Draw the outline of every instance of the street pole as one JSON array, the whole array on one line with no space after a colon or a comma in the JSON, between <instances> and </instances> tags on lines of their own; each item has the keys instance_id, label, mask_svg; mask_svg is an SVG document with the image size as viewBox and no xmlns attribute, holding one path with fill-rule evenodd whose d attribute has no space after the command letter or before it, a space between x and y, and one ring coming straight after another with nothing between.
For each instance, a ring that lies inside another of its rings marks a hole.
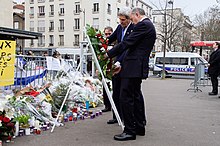
<instances>
[{"instance_id":1,"label":"street pole","mask_svg":"<svg viewBox=\"0 0 220 146\"><path fill-rule=\"evenodd\" d=\"M161 77L161 79L165 79L166 75L165 66L165 60L166 48L167 34L167 22L166 18L167 12L166 13L167 9L167 0L166 3L165 8L164 12L165 10L164 15L164 24L165 22L164 27L164 40L163 55L163 67Z\"/></svg>"},{"instance_id":2,"label":"street pole","mask_svg":"<svg viewBox=\"0 0 220 146\"><path fill-rule=\"evenodd\" d=\"M167 3L172 5L171 14L171 21L170 34L170 48L171 46L170 50L172 51L172 36L171 36L173 32L172 33L173 25L173 0L171 0ZM175 53L175 48L174 51Z\"/></svg>"}]
</instances>

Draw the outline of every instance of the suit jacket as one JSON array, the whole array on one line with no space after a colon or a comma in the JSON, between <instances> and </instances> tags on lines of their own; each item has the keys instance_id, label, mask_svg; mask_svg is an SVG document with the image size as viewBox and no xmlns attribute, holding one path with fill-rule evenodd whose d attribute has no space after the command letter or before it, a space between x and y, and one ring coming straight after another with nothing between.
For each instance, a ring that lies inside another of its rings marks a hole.
<instances>
[{"instance_id":1,"label":"suit jacket","mask_svg":"<svg viewBox=\"0 0 220 146\"><path fill-rule=\"evenodd\" d=\"M122 63L121 77L124 78L140 78L144 79L148 77L149 68L148 66L149 58L151 51L153 48L156 38L156 33L155 28L151 21L147 18L140 22L139 22L134 26L133 31L127 38L107 52L108 56L111 58L117 55L126 50L126 53Z\"/></svg>"},{"instance_id":2,"label":"suit jacket","mask_svg":"<svg viewBox=\"0 0 220 146\"><path fill-rule=\"evenodd\" d=\"M208 74L213 75L211 74L215 75L219 75L220 73L220 49L217 49L217 50L211 53L209 61L210 66L209 66L208 70Z\"/></svg>"},{"instance_id":3,"label":"suit jacket","mask_svg":"<svg viewBox=\"0 0 220 146\"><path fill-rule=\"evenodd\" d=\"M109 39L108 43L111 44L116 41L118 42L116 43L120 43L121 42L122 34L123 27L119 24L116 29L108 38ZM133 30L134 25L131 23L128 27L126 32L123 38L123 40L125 40ZM121 64L124 57L125 53L125 51L117 55L115 62L119 61Z\"/></svg>"}]
</instances>

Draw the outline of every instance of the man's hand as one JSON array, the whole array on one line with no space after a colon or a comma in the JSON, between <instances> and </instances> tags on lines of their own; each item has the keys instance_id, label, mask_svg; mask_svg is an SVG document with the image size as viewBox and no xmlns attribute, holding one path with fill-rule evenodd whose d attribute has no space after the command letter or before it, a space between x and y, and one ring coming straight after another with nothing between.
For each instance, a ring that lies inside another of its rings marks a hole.
<instances>
[{"instance_id":1,"label":"man's hand","mask_svg":"<svg viewBox=\"0 0 220 146\"><path fill-rule=\"evenodd\" d=\"M106 52L104 55L104 60L108 59L108 56Z\"/></svg>"},{"instance_id":2,"label":"man's hand","mask_svg":"<svg viewBox=\"0 0 220 146\"><path fill-rule=\"evenodd\" d=\"M114 66L113 75L114 75L118 74L121 70L121 66Z\"/></svg>"}]
</instances>

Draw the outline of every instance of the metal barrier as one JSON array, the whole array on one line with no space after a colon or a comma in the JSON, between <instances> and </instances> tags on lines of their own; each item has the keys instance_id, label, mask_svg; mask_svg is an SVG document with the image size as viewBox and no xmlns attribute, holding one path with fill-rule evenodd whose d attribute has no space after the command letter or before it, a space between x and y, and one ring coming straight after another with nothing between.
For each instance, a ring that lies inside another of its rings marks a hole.
<instances>
[{"instance_id":1,"label":"metal barrier","mask_svg":"<svg viewBox=\"0 0 220 146\"><path fill-rule=\"evenodd\" d=\"M16 55L15 67L14 74L14 85L7 86L1 87L4 89L2 90L15 89L21 89L27 86L28 85L36 86L36 85L40 86L43 85L46 81L55 79L59 72L60 71L50 70L48 72L47 67L47 62L46 57L42 56L32 56L20 55ZM69 60L64 60L65 63L68 64L70 69L72 70L76 70L77 66L74 60L72 59L67 59Z\"/></svg>"},{"instance_id":2,"label":"metal barrier","mask_svg":"<svg viewBox=\"0 0 220 146\"><path fill-rule=\"evenodd\" d=\"M201 63L199 64L195 67L195 72L194 81L189 85L192 86L193 86L193 88L189 88L187 91L193 90L194 92L199 91L203 92L201 91L203 90L199 89L199 86L211 86L211 83L210 78L207 73L207 69L206 67L208 64Z\"/></svg>"}]
</instances>

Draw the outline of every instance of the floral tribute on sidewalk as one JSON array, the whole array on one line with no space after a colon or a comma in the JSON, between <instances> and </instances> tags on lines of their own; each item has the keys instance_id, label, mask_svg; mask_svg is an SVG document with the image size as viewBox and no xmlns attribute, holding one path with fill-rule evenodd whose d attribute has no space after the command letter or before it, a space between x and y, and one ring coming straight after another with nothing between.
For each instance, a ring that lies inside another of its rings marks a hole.
<instances>
[{"instance_id":1,"label":"floral tribute on sidewalk","mask_svg":"<svg viewBox=\"0 0 220 146\"><path fill-rule=\"evenodd\" d=\"M18 136L39 134L43 131L49 130L54 123L57 126L63 126L65 122L71 121L75 122L79 120L89 119L93 119L103 113L99 110L95 109L91 110L92 107L97 107L102 101L102 85L100 81L91 77L83 77L80 73L75 71L71 71L63 74L61 70L62 77L61 75L54 80L45 84L45 85L40 87L36 87L28 86L19 91L17 90L1 90L0 93L0 142L10 142L14 138ZM58 117L58 121L54 121L57 117L58 112L67 93L68 88L71 89L60 116Z\"/></svg>"}]
</instances>

